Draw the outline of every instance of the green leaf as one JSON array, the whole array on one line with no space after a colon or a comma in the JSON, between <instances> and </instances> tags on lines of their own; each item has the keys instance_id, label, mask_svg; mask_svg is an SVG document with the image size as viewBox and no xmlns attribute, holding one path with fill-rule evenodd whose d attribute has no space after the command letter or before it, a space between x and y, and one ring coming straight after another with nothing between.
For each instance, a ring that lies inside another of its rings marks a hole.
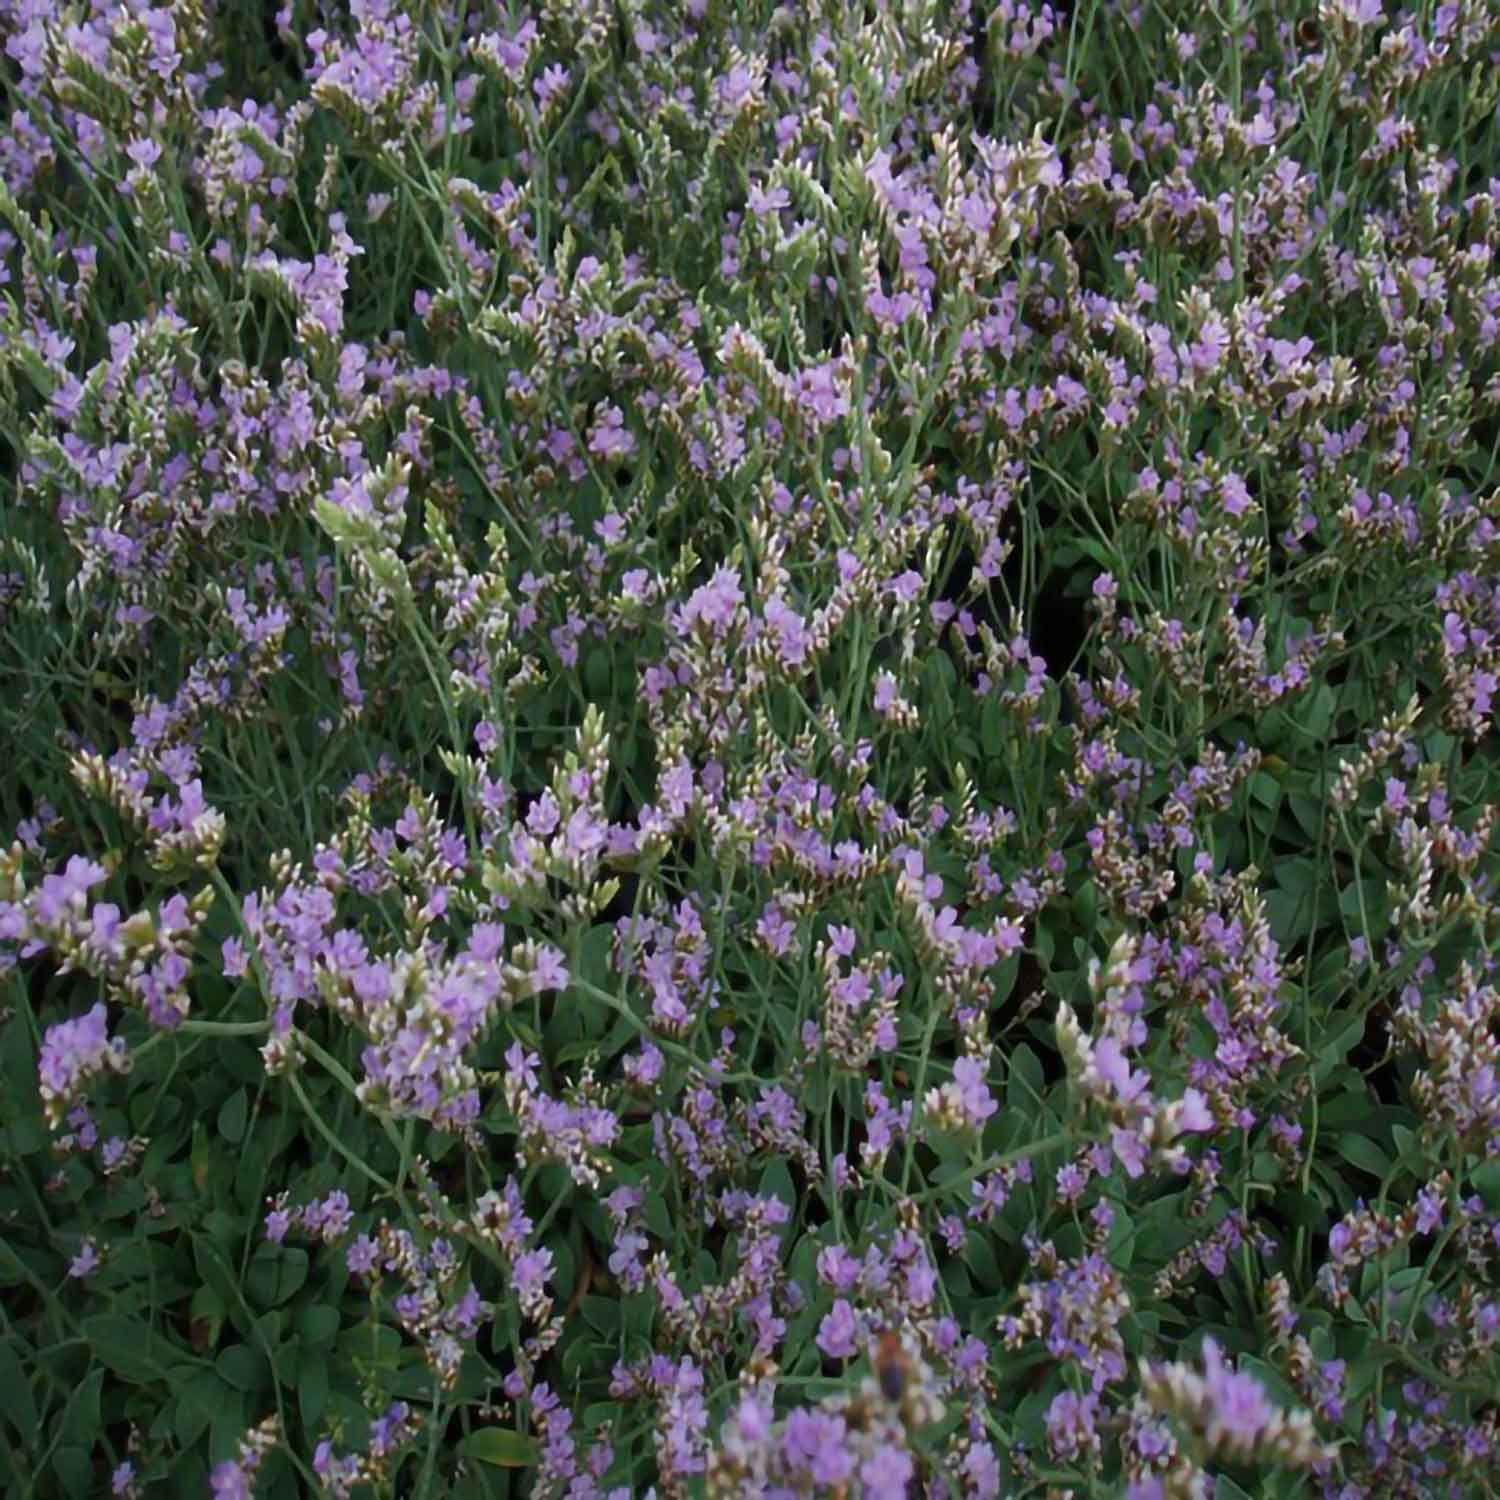
<instances>
[{"instance_id":1,"label":"green leaf","mask_svg":"<svg viewBox=\"0 0 1500 1500\"><path fill-rule=\"evenodd\" d=\"M268 1165L271 1158L260 1122L264 1118L263 1114L257 1117L256 1130L240 1144L237 1152L234 1179L235 1205L249 1217L258 1219L263 1211Z\"/></svg>"},{"instance_id":2,"label":"green leaf","mask_svg":"<svg viewBox=\"0 0 1500 1500\"><path fill-rule=\"evenodd\" d=\"M173 1415L173 1432L182 1447L192 1446L208 1428L225 1400L226 1388L223 1381L210 1369L193 1373L179 1388Z\"/></svg>"},{"instance_id":3,"label":"green leaf","mask_svg":"<svg viewBox=\"0 0 1500 1500\"><path fill-rule=\"evenodd\" d=\"M1384 879L1372 877L1360 882L1351 881L1341 891L1339 897L1339 909L1342 916L1351 923L1368 923L1366 937L1378 937L1388 926L1389 898Z\"/></svg>"},{"instance_id":4,"label":"green leaf","mask_svg":"<svg viewBox=\"0 0 1500 1500\"><path fill-rule=\"evenodd\" d=\"M67 1410L62 1423L61 1436L64 1442L72 1440L88 1445L96 1442L101 1428L101 1392L104 1380L104 1371L95 1368L78 1384L68 1402Z\"/></svg>"},{"instance_id":5,"label":"green leaf","mask_svg":"<svg viewBox=\"0 0 1500 1500\"><path fill-rule=\"evenodd\" d=\"M1262 1185L1274 1185L1280 1181L1285 1170L1282 1160L1273 1152L1267 1150L1254 1152L1250 1161L1248 1177L1250 1182Z\"/></svg>"},{"instance_id":6,"label":"green leaf","mask_svg":"<svg viewBox=\"0 0 1500 1500\"><path fill-rule=\"evenodd\" d=\"M65 1495L82 1498L97 1493L90 1447L69 1445L60 1447L51 1455L51 1466Z\"/></svg>"},{"instance_id":7,"label":"green leaf","mask_svg":"<svg viewBox=\"0 0 1500 1500\"><path fill-rule=\"evenodd\" d=\"M180 1351L145 1324L132 1318L102 1314L83 1320L82 1329L86 1341L98 1360L128 1381L137 1384L147 1384L165 1377L168 1367L180 1359Z\"/></svg>"},{"instance_id":8,"label":"green leaf","mask_svg":"<svg viewBox=\"0 0 1500 1500\"><path fill-rule=\"evenodd\" d=\"M951 1298L964 1299L971 1297L974 1291L973 1284L966 1268L961 1260L950 1260L944 1267L942 1273L943 1283Z\"/></svg>"},{"instance_id":9,"label":"green leaf","mask_svg":"<svg viewBox=\"0 0 1500 1500\"><path fill-rule=\"evenodd\" d=\"M368 1321L341 1331L336 1347L343 1358L370 1370L393 1371L398 1367L401 1353L401 1336L396 1330L384 1325L372 1325Z\"/></svg>"},{"instance_id":10,"label":"green leaf","mask_svg":"<svg viewBox=\"0 0 1500 1500\"><path fill-rule=\"evenodd\" d=\"M787 1208L795 1222L798 1200L794 1184L787 1164L784 1160L778 1159L769 1164L762 1173L758 1190L760 1197L771 1196L778 1198Z\"/></svg>"},{"instance_id":11,"label":"green leaf","mask_svg":"<svg viewBox=\"0 0 1500 1500\"><path fill-rule=\"evenodd\" d=\"M1272 890L1265 895L1266 916L1272 935L1283 948L1293 945L1306 934L1311 921L1309 904L1301 896L1282 890Z\"/></svg>"},{"instance_id":12,"label":"green leaf","mask_svg":"<svg viewBox=\"0 0 1500 1500\"><path fill-rule=\"evenodd\" d=\"M1295 719L1299 726L1313 739L1323 739L1332 723L1336 702L1334 690L1328 683L1321 683L1311 694L1307 694L1296 706Z\"/></svg>"},{"instance_id":13,"label":"green leaf","mask_svg":"<svg viewBox=\"0 0 1500 1500\"><path fill-rule=\"evenodd\" d=\"M649 1341L651 1337L657 1303L654 1294L648 1290L622 1298L622 1332L628 1338Z\"/></svg>"},{"instance_id":14,"label":"green leaf","mask_svg":"<svg viewBox=\"0 0 1500 1500\"><path fill-rule=\"evenodd\" d=\"M43 1125L35 1054L27 1026L13 1019L0 1033L0 1076L4 1081L6 1126L0 1137L16 1155L30 1155L45 1148L48 1134Z\"/></svg>"},{"instance_id":15,"label":"green leaf","mask_svg":"<svg viewBox=\"0 0 1500 1500\"><path fill-rule=\"evenodd\" d=\"M327 1305L316 1305L301 1309L297 1316L297 1333L306 1346L314 1347L331 1343L337 1335L341 1321L338 1309Z\"/></svg>"},{"instance_id":16,"label":"green leaf","mask_svg":"<svg viewBox=\"0 0 1500 1500\"><path fill-rule=\"evenodd\" d=\"M939 650L928 654L923 663L922 675L923 679L922 688L924 695L930 697L935 694L950 691L957 680L957 672L953 662L945 651Z\"/></svg>"},{"instance_id":17,"label":"green leaf","mask_svg":"<svg viewBox=\"0 0 1500 1500\"><path fill-rule=\"evenodd\" d=\"M306 1283L309 1267L308 1252L296 1247L289 1248L262 1243L255 1251L245 1276L245 1295L251 1303L262 1308L278 1306L291 1298Z\"/></svg>"},{"instance_id":18,"label":"green leaf","mask_svg":"<svg viewBox=\"0 0 1500 1500\"><path fill-rule=\"evenodd\" d=\"M1341 1173L1328 1170L1321 1160L1313 1159L1313 1172L1332 1197L1339 1215L1347 1214L1354 1207L1355 1195Z\"/></svg>"},{"instance_id":19,"label":"green leaf","mask_svg":"<svg viewBox=\"0 0 1500 1500\"><path fill-rule=\"evenodd\" d=\"M1291 793L1287 800L1287 805L1309 841L1316 844L1321 834L1324 806L1322 802L1306 796Z\"/></svg>"},{"instance_id":20,"label":"green leaf","mask_svg":"<svg viewBox=\"0 0 1500 1500\"><path fill-rule=\"evenodd\" d=\"M975 1284L981 1289L992 1290L1000 1287L1005 1282L1002 1272L985 1233L970 1233L961 1254L972 1272Z\"/></svg>"},{"instance_id":21,"label":"green leaf","mask_svg":"<svg viewBox=\"0 0 1500 1500\"><path fill-rule=\"evenodd\" d=\"M1397 1124L1392 1126L1392 1135L1399 1160L1419 1175L1426 1171L1427 1161L1420 1137L1416 1132L1405 1126Z\"/></svg>"},{"instance_id":22,"label":"green leaf","mask_svg":"<svg viewBox=\"0 0 1500 1500\"><path fill-rule=\"evenodd\" d=\"M228 1261L219 1247L203 1235L195 1235L193 1239L194 1264L202 1283L216 1292L232 1320L240 1321L242 1312L241 1297L237 1281Z\"/></svg>"},{"instance_id":23,"label":"green leaf","mask_svg":"<svg viewBox=\"0 0 1500 1500\"><path fill-rule=\"evenodd\" d=\"M534 1438L514 1430L495 1427L487 1427L471 1434L458 1446L465 1457L494 1466L508 1468L523 1468L533 1466L539 1459L539 1446Z\"/></svg>"},{"instance_id":24,"label":"green leaf","mask_svg":"<svg viewBox=\"0 0 1500 1500\"><path fill-rule=\"evenodd\" d=\"M1427 1269L1423 1266L1413 1266L1394 1271L1386 1278L1385 1293L1390 1299L1390 1314L1405 1324L1412 1322L1419 1311L1413 1304L1420 1289L1427 1284Z\"/></svg>"},{"instance_id":25,"label":"green leaf","mask_svg":"<svg viewBox=\"0 0 1500 1500\"><path fill-rule=\"evenodd\" d=\"M1085 930L1091 930L1098 924L1098 888L1092 878L1081 882L1072 894L1072 905L1074 914Z\"/></svg>"},{"instance_id":26,"label":"green leaf","mask_svg":"<svg viewBox=\"0 0 1500 1500\"><path fill-rule=\"evenodd\" d=\"M561 1362L564 1385L570 1389L576 1389L591 1373L598 1373L608 1368L610 1361L610 1348L587 1335L580 1327L578 1331L580 1336L565 1340L561 1347Z\"/></svg>"},{"instance_id":27,"label":"green leaf","mask_svg":"<svg viewBox=\"0 0 1500 1500\"><path fill-rule=\"evenodd\" d=\"M594 646L586 654L584 666L584 677L586 692L592 702L603 702L609 698L612 678L612 655L604 646Z\"/></svg>"},{"instance_id":28,"label":"green leaf","mask_svg":"<svg viewBox=\"0 0 1500 1500\"><path fill-rule=\"evenodd\" d=\"M1294 858L1276 861L1272 872L1278 888L1300 899L1309 899L1313 890L1321 878L1321 873L1314 861L1308 858Z\"/></svg>"},{"instance_id":29,"label":"green leaf","mask_svg":"<svg viewBox=\"0 0 1500 1500\"><path fill-rule=\"evenodd\" d=\"M216 1463L235 1458L243 1439L248 1420L249 1405L239 1391L224 1386L221 1401L214 1414L210 1429L209 1450L212 1463Z\"/></svg>"},{"instance_id":30,"label":"green leaf","mask_svg":"<svg viewBox=\"0 0 1500 1500\"><path fill-rule=\"evenodd\" d=\"M1221 1474L1215 1480L1214 1500L1254 1500L1232 1480L1226 1476Z\"/></svg>"},{"instance_id":31,"label":"green leaf","mask_svg":"<svg viewBox=\"0 0 1500 1500\"><path fill-rule=\"evenodd\" d=\"M1314 1042L1316 1060L1313 1070L1314 1080L1321 1082L1342 1061L1352 1047L1362 1038L1365 1028L1365 1018L1361 1015L1348 1020L1339 1031Z\"/></svg>"},{"instance_id":32,"label":"green leaf","mask_svg":"<svg viewBox=\"0 0 1500 1500\"><path fill-rule=\"evenodd\" d=\"M1029 1046L1023 1042L1018 1044L1010 1051L1006 1087L1006 1107L1030 1114L1043 1100L1044 1076L1040 1062Z\"/></svg>"},{"instance_id":33,"label":"green leaf","mask_svg":"<svg viewBox=\"0 0 1500 1500\"><path fill-rule=\"evenodd\" d=\"M654 1191L648 1189L642 1207L642 1216L646 1227L652 1235L660 1240L670 1242L676 1237L666 1202L659 1189Z\"/></svg>"},{"instance_id":34,"label":"green leaf","mask_svg":"<svg viewBox=\"0 0 1500 1500\"><path fill-rule=\"evenodd\" d=\"M1284 1408L1293 1408L1301 1404L1301 1399L1281 1372L1256 1356L1244 1353L1238 1361L1239 1369L1257 1379L1272 1400Z\"/></svg>"},{"instance_id":35,"label":"green leaf","mask_svg":"<svg viewBox=\"0 0 1500 1500\"><path fill-rule=\"evenodd\" d=\"M15 1347L15 1339L8 1338L0 1343L0 1413L27 1444L38 1433L38 1417L34 1392Z\"/></svg>"},{"instance_id":36,"label":"green leaf","mask_svg":"<svg viewBox=\"0 0 1500 1500\"><path fill-rule=\"evenodd\" d=\"M236 1390L251 1393L270 1383L270 1367L263 1353L242 1344L233 1346L221 1352L215 1362L215 1369L225 1383Z\"/></svg>"},{"instance_id":37,"label":"green leaf","mask_svg":"<svg viewBox=\"0 0 1500 1500\"><path fill-rule=\"evenodd\" d=\"M226 1311L222 1299L212 1287L200 1285L192 1295L189 1314L193 1329L193 1338L198 1347L211 1347L216 1344L226 1318Z\"/></svg>"},{"instance_id":38,"label":"green leaf","mask_svg":"<svg viewBox=\"0 0 1500 1500\"><path fill-rule=\"evenodd\" d=\"M1043 970L1048 972L1052 967L1052 963L1056 950L1056 939L1046 919L1045 908L1037 921L1034 931L1034 942L1037 958Z\"/></svg>"},{"instance_id":39,"label":"green leaf","mask_svg":"<svg viewBox=\"0 0 1500 1500\"><path fill-rule=\"evenodd\" d=\"M1249 788L1251 798L1266 808L1275 808L1283 795L1281 785L1275 778L1263 771L1257 771L1250 777Z\"/></svg>"},{"instance_id":40,"label":"green leaf","mask_svg":"<svg viewBox=\"0 0 1500 1500\"><path fill-rule=\"evenodd\" d=\"M1353 1133L1345 1133L1338 1137L1335 1144L1338 1154L1352 1165L1376 1178L1383 1181L1390 1171L1391 1165L1389 1158L1375 1143L1365 1136Z\"/></svg>"},{"instance_id":41,"label":"green leaf","mask_svg":"<svg viewBox=\"0 0 1500 1500\"><path fill-rule=\"evenodd\" d=\"M327 1407L329 1394L329 1374L326 1359L312 1358L304 1361L296 1387L299 1408L304 1424L308 1431L317 1431L322 1416Z\"/></svg>"},{"instance_id":42,"label":"green leaf","mask_svg":"<svg viewBox=\"0 0 1500 1500\"><path fill-rule=\"evenodd\" d=\"M1287 1190L1277 1195L1273 1201L1276 1212L1287 1220L1293 1227L1320 1231L1326 1227L1329 1215L1328 1209L1316 1195L1295 1190Z\"/></svg>"},{"instance_id":43,"label":"green leaf","mask_svg":"<svg viewBox=\"0 0 1500 1500\"><path fill-rule=\"evenodd\" d=\"M1500 1211L1500 1161L1488 1161L1470 1171L1470 1177L1474 1189L1491 1211Z\"/></svg>"},{"instance_id":44,"label":"green leaf","mask_svg":"<svg viewBox=\"0 0 1500 1500\"><path fill-rule=\"evenodd\" d=\"M220 1134L234 1146L243 1142L249 1113L248 1094L244 1088L239 1088L227 1099L219 1111L217 1125Z\"/></svg>"},{"instance_id":45,"label":"green leaf","mask_svg":"<svg viewBox=\"0 0 1500 1500\"><path fill-rule=\"evenodd\" d=\"M615 1337L619 1331L621 1318L619 1301L615 1298L589 1295L581 1298L580 1309L586 1322L597 1332L609 1338Z\"/></svg>"},{"instance_id":46,"label":"green leaf","mask_svg":"<svg viewBox=\"0 0 1500 1500\"><path fill-rule=\"evenodd\" d=\"M980 728L981 746L987 759L997 759L1002 756L1005 747L1004 740L1006 725L1006 715L995 697L987 697L984 702L980 718Z\"/></svg>"}]
</instances>

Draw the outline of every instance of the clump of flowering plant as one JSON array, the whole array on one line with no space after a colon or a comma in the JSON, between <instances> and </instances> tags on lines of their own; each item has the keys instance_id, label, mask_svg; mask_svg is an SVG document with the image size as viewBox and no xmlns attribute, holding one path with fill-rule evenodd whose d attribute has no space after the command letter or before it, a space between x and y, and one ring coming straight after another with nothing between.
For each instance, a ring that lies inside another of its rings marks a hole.
<instances>
[{"instance_id":1,"label":"clump of flowering plant","mask_svg":"<svg viewBox=\"0 0 1500 1500\"><path fill-rule=\"evenodd\" d=\"M1486 1496L1500 1458L1500 1118L1496 1018L1500 667L1500 14L1488 1L1231 4L513 0L298 0L261 12L212 0L0 0L7 105L0 135L0 950L4 1366L15 1397L0 1486L15 1493L642 1496Z\"/></svg>"}]
</instances>

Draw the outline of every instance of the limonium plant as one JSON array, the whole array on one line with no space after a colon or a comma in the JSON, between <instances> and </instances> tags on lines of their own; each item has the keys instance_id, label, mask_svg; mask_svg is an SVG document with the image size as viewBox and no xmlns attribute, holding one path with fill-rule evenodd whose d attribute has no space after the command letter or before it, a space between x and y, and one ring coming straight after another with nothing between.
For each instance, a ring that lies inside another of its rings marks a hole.
<instances>
[{"instance_id":1,"label":"limonium plant","mask_svg":"<svg viewBox=\"0 0 1500 1500\"><path fill-rule=\"evenodd\" d=\"M6 96L0 175L0 1485L12 1496L909 1497L1479 1497L1500 1493L1500 760L1500 11L1491 0L349 0L0 0Z\"/></svg>"}]
</instances>

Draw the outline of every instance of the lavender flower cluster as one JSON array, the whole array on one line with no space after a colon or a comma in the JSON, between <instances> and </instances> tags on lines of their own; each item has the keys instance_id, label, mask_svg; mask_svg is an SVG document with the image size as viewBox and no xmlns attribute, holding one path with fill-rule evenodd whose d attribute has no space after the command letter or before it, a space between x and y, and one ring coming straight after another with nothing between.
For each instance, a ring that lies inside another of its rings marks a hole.
<instances>
[{"instance_id":1,"label":"lavender flower cluster","mask_svg":"<svg viewBox=\"0 0 1500 1500\"><path fill-rule=\"evenodd\" d=\"M0 0L8 111L0 146L0 720L13 760L0 782L0 980L4 980L6 1364L67 1437L4 1457L16 1493L417 1494L631 1497L1470 1497L1500 1487L1500 174L1500 10L1489 0L1225 0L1225 4L935 0L290 0L273 14L213 0Z\"/></svg>"}]
</instances>

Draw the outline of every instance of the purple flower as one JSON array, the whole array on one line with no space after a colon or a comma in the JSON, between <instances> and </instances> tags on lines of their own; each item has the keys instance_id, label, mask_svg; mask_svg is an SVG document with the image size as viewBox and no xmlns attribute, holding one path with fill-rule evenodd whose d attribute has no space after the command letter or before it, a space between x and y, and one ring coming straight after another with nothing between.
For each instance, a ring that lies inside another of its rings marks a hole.
<instances>
[{"instance_id":1,"label":"purple flower","mask_svg":"<svg viewBox=\"0 0 1500 1500\"><path fill-rule=\"evenodd\" d=\"M1184 1091L1181 1103L1182 1107L1179 1119L1179 1128L1185 1132L1200 1132L1214 1130L1216 1122L1202 1094L1196 1089L1190 1087Z\"/></svg>"},{"instance_id":2,"label":"purple flower","mask_svg":"<svg viewBox=\"0 0 1500 1500\"><path fill-rule=\"evenodd\" d=\"M1111 1133L1111 1147L1117 1160L1130 1178L1135 1179L1144 1175L1147 1162L1147 1150L1137 1135L1126 1129L1114 1128Z\"/></svg>"},{"instance_id":3,"label":"purple flower","mask_svg":"<svg viewBox=\"0 0 1500 1500\"><path fill-rule=\"evenodd\" d=\"M1269 1401L1261 1384L1251 1375L1235 1371L1225 1363L1217 1343L1211 1338L1205 1338L1203 1348L1204 1377L1217 1422L1232 1442L1251 1446L1259 1434L1275 1417L1276 1411Z\"/></svg>"},{"instance_id":4,"label":"purple flower","mask_svg":"<svg viewBox=\"0 0 1500 1500\"><path fill-rule=\"evenodd\" d=\"M347 1267L351 1274L358 1276L371 1274L379 1258L379 1245L370 1236L361 1234L347 1249L345 1258Z\"/></svg>"},{"instance_id":5,"label":"purple flower","mask_svg":"<svg viewBox=\"0 0 1500 1500\"><path fill-rule=\"evenodd\" d=\"M541 1292L553 1271L553 1258L551 1252L544 1247L524 1252L515 1259L512 1270L512 1280L519 1296L528 1297Z\"/></svg>"},{"instance_id":6,"label":"purple flower","mask_svg":"<svg viewBox=\"0 0 1500 1500\"><path fill-rule=\"evenodd\" d=\"M757 1446L765 1443L769 1436L771 1428L769 1407L753 1396L747 1394L736 1409L734 1418L741 1441L746 1444Z\"/></svg>"},{"instance_id":7,"label":"purple flower","mask_svg":"<svg viewBox=\"0 0 1500 1500\"><path fill-rule=\"evenodd\" d=\"M549 945L544 945L537 950L532 977L532 989L534 993L565 990L571 981L563 955L559 950Z\"/></svg>"},{"instance_id":8,"label":"purple flower","mask_svg":"<svg viewBox=\"0 0 1500 1500\"><path fill-rule=\"evenodd\" d=\"M785 187L777 185L763 191L758 185L751 185L747 202L750 212L760 219L790 205L790 195Z\"/></svg>"},{"instance_id":9,"label":"purple flower","mask_svg":"<svg viewBox=\"0 0 1500 1500\"><path fill-rule=\"evenodd\" d=\"M590 433L587 444L589 451L602 460L614 460L627 457L634 452L636 445L635 436L624 426L624 418L620 409L608 403L603 403L596 413L596 422Z\"/></svg>"},{"instance_id":10,"label":"purple flower","mask_svg":"<svg viewBox=\"0 0 1500 1500\"><path fill-rule=\"evenodd\" d=\"M109 1038L106 1005L99 1001L84 1016L49 1027L44 1035L38 1063L39 1084L48 1121L54 1128L61 1122L69 1107L90 1078L107 1067L117 1072L129 1071L129 1056L123 1038Z\"/></svg>"},{"instance_id":11,"label":"purple flower","mask_svg":"<svg viewBox=\"0 0 1500 1500\"><path fill-rule=\"evenodd\" d=\"M42 925L50 926L65 920L69 914L82 915L86 902L87 892L106 878L104 866L80 856L71 856L62 874L48 874L31 902L33 918Z\"/></svg>"},{"instance_id":12,"label":"purple flower","mask_svg":"<svg viewBox=\"0 0 1500 1500\"><path fill-rule=\"evenodd\" d=\"M1137 1098L1146 1090L1149 1081L1143 1073L1132 1071L1122 1050L1113 1037L1106 1036L1098 1042L1094 1049L1094 1062L1101 1076L1111 1084L1121 1102L1128 1104Z\"/></svg>"},{"instance_id":13,"label":"purple flower","mask_svg":"<svg viewBox=\"0 0 1500 1500\"><path fill-rule=\"evenodd\" d=\"M556 64L549 64L533 84L533 89L540 107L545 112L552 101L563 93L569 85L570 77L568 70Z\"/></svg>"},{"instance_id":14,"label":"purple flower","mask_svg":"<svg viewBox=\"0 0 1500 1500\"><path fill-rule=\"evenodd\" d=\"M905 1500L914 1470L913 1460L905 1450L885 1445L860 1466L860 1475L866 1500Z\"/></svg>"},{"instance_id":15,"label":"purple flower","mask_svg":"<svg viewBox=\"0 0 1500 1500\"><path fill-rule=\"evenodd\" d=\"M795 1472L805 1472L819 1485L832 1486L845 1482L853 1471L855 1460L848 1447L845 1419L822 1412L803 1408L793 1411L787 1419L782 1438L783 1450L787 1464Z\"/></svg>"},{"instance_id":16,"label":"purple flower","mask_svg":"<svg viewBox=\"0 0 1500 1500\"><path fill-rule=\"evenodd\" d=\"M91 1236L84 1240L78 1254L70 1262L68 1276L74 1279L85 1279L95 1272L101 1263L97 1245Z\"/></svg>"},{"instance_id":17,"label":"purple flower","mask_svg":"<svg viewBox=\"0 0 1500 1500\"><path fill-rule=\"evenodd\" d=\"M1440 1228L1444 1218L1445 1206L1441 1197L1429 1188L1424 1188L1417 1196L1417 1233L1430 1234Z\"/></svg>"},{"instance_id":18,"label":"purple flower","mask_svg":"<svg viewBox=\"0 0 1500 1500\"><path fill-rule=\"evenodd\" d=\"M210 1476L211 1493L215 1500L251 1500L254 1488L253 1476L245 1471L240 1464L227 1459L215 1467Z\"/></svg>"},{"instance_id":19,"label":"purple flower","mask_svg":"<svg viewBox=\"0 0 1500 1500\"><path fill-rule=\"evenodd\" d=\"M954 1082L958 1087L963 1103L963 1107L970 1124L976 1128L996 1112L999 1106L990 1091L986 1082L984 1065L972 1058L959 1058L954 1065Z\"/></svg>"},{"instance_id":20,"label":"purple flower","mask_svg":"<svg viewBox=\"0 0 1500 1500\"><path fill-rule=\"evenodd\" d=\"M743 604L743 596L737 575L729 566L721 566L715 572L711 580L694 591L684 606L676 612L674 623L680 633L686 635L695 624L702 623L717 637L727 633Z\"/></svg>"},{"instance_id":21,"label":"purple flower","mask_svg":"<svg viewBox=\"0 0 1500 1500\"><path fill-rule=\"evenodd\" d=\"M848 415L850 408L849 398L839 387L832 362L802 370L797 380L797 391L801 407L822 426L827 426L841 416Z\"/></svg>"},{"instance_id":22,"label":"purple flower","mask_svg":"<svg viewBox=\"0 0 1500 1500\"><path fill-rule=\"evenodd\" d=\"M838 1360L845 1360L853 1357L857 1350L858 1325L852 1306L847 1300L841 1298L836 1300L831 1310L821 1321L815 1341L818 1347L827 1358Z\"/></svg>"},{"instance_id":23,"label":"purple flower","mask_svg":"<svg viewBox=\"0 0 1500 1500\"><path fill-rule=\"evenodd\" d=\"M644 1283L644 1273L641 1263L642 1254L649 1247L646 1235L630 1230L624 1230L617 1236L615 1249L608 1256L608 1269L628 1292L640 1291Z\"/></svg>"},{"instance_id":24,"label":"purple flower","mask_svg":"<svg viewBox=\"0 0 1500 1500\"><path fill-rule=\"evenodd\" d=\"M1069 1390L1055 1396L1048 1409L1046 1417L1049 1444L1055 1457L1065 1462L1072 1461L1096 1449L1099 1442L1096 1426L1099 1414L1098 1397L1091 1393L1081 1396Z\"/></svg>"},{"instance_id":25,"label":"purple flower","mask_svg":"<svg viewBox=\"0 0 1500 1500\"><path fill-rule=\"evenodd\" d=\"M961 1463L959 1472L967 1487L966 1492L974 1496L976 1500L998 1500L1000 1493L1000 1470L998 1457L992 1444L985 1439L971 1444Z\"/></svg>"},{"instance_id":26,"label":"purple flower","mask_svg":"<svg viewBox=\"0 0 1500 1500\"><path fill-rule=\"evenodd\" d=\"M742 64L735 64L728 73L716 80L720 97L727 106L736 107L749 97L755 85L755 78L749 68Z\"/></svg>"}]
</instances>

